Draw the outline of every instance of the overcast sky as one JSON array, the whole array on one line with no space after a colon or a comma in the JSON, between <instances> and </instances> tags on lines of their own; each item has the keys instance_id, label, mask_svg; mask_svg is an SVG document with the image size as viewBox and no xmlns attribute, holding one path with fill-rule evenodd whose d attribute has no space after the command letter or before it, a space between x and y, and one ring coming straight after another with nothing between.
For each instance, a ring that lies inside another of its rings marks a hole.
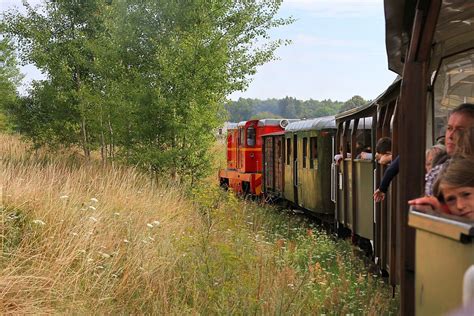
<instances>
[{"instance_id":1,"label":"overcast sky","mask_svg":"<svg viewBox=\"0 0 474 316\"><path fill-rule=\"evenodd\" d=\"M293 44L278 49L276 53L279 59L271 62L259 68L247 91L234 93L230 98L246 97L263 99L270 98L281 98L288 96L304 100L312 98L317 100L328 99L345 101L355 95L360 95L366 99L372 99L382 92L395 78L395 73L388 71L384 37L383 0L285 0L279 15L285 17L291 16L297 20L291 25L272 31L273 38L291 39ZM25 85L33 79L41 78L41 74L31 65L21 69L26 74ZM0 12L13 7L21 7L21 0L0 0ZM42 0L27 0L31 4L38 3Z\"/></svg>"}]
</instances>

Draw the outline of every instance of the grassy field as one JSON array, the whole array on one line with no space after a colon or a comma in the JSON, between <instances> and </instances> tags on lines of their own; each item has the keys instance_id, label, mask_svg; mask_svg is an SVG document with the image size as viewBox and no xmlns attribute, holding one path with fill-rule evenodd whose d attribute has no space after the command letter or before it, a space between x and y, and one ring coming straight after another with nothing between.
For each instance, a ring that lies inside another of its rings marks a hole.
<instances>
[{"instance_id":1,"label":"grassy field","mask_svg":"<svg viewBox=\"0 0 474 316\"><path fill-rule=\"evenodd\" d=\"M32 151L16 137L0 135L1 237L0 314L51 313L97 314L269 314L290 315L313 314L397 314L398 300L391 298L391 289L379 278L369 273L354 249L346 242L336 241L303 218L265 206L240 200L231 194L220 190L211 179L191 189L177 186L166 180L153 180L133 168L119 167L104 167L94 162L84 163L79 155L70 152L51 155Z\"/></svg>"}]
</instances>

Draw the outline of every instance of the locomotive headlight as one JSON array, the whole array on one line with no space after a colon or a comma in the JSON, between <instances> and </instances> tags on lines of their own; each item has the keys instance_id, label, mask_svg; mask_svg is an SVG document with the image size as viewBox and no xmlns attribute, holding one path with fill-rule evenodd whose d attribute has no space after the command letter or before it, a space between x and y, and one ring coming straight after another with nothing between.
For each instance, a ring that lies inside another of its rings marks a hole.
<instances>
[{"instance_id":1,"label":"locomotive headlight","mask_svg":"<svg viewBox=\"0 0 474 316\"><path fill-rule=\"evenodd\" d=\"M254 153L250 153L250 158L254 158Z\"/></svg>"}]
</instances>

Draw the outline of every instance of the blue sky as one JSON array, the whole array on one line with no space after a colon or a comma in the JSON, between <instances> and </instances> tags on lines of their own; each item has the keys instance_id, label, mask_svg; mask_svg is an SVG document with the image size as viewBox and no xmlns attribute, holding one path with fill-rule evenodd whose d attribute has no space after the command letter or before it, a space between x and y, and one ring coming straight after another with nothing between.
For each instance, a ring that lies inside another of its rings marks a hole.
<instances>
[{"instance_id":1,"label":"blue sky","mask_svg":"<svg viewBox=\"0 0 474 316\"><path fill-rule=\"evenodd\" d=\"M260 67L246 91L233 93L230 98L244 97L265 99L270 98L281 98L288 96L304 100L312 98L317 100L328 99L345 101L355 95L360 95L366 99L372 99L382 92L395 78L395 74L388 70L385 47L383 1L379 0L285 0L279 15L285 17L291 16L297 20L292 24L272 31L272 37L292 40L292 44L278 49L276 53L278 59ZM41 74L33 66L26 66L21 69L26 74L25 85L32 80L41 78ZM21 0L0 0L0 11L16 6L21 6ZM27 0L31 4L38 4L41 0Z\"/></svg>"},{"instance_id":2,"label":"blue sky","mask_svg":"<svg viewBox=\"0 0 474 316\"><path fill-rule=\"evenodd\" d=\"M277 38L291 39L293 44L279 49L276 53L280 60L271 62L261 67L246 91L232 94L230 98L247 97L264 99L273 97L278 98L289 96L305 100L312 98L317 100L328 99L345 101L355 95L360 95L366 99L373 99L383 91L397 76L388 70L385 46L383 0L286 0L279 14L284 17L292 15L297 20L291 25L283 27L272 33Z\"/></svg>"}]
</instances>

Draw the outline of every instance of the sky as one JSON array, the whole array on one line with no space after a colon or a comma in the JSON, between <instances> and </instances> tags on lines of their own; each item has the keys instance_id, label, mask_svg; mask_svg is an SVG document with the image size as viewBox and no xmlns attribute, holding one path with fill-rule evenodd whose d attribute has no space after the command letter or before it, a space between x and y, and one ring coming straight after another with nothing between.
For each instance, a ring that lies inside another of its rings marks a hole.
<instances>
[{"instance_id":1,"label":"sky","mask_svg":"<svg viewBox=\"0 0 474 316\"><path fill-rule=\"evenodd\" d=\"M279 13L280 17L293 17L296 21L290 25L280 27L271 32L272 38L288 39L292 42L289 46L280 47L276 52L277 59L258 68L257 74L252 77L247 91L233 93L229 98L235 100L240 97L262 99L292 97L302 100L314 99L319 100L327 99L345 101L358 94L367 100L373 99L385 90L396 77L394 73L388 70L385 46L383 0L285 0ZM42 79L41 73L30 65L21 68L25 75L24 86L19 90L24 92L28 84L34 79ZM22 0L0 0L0 13L15 6L20 7ZM42 0L27 0L31 4L37 4Z\"/></svg>"}]
</instances>

